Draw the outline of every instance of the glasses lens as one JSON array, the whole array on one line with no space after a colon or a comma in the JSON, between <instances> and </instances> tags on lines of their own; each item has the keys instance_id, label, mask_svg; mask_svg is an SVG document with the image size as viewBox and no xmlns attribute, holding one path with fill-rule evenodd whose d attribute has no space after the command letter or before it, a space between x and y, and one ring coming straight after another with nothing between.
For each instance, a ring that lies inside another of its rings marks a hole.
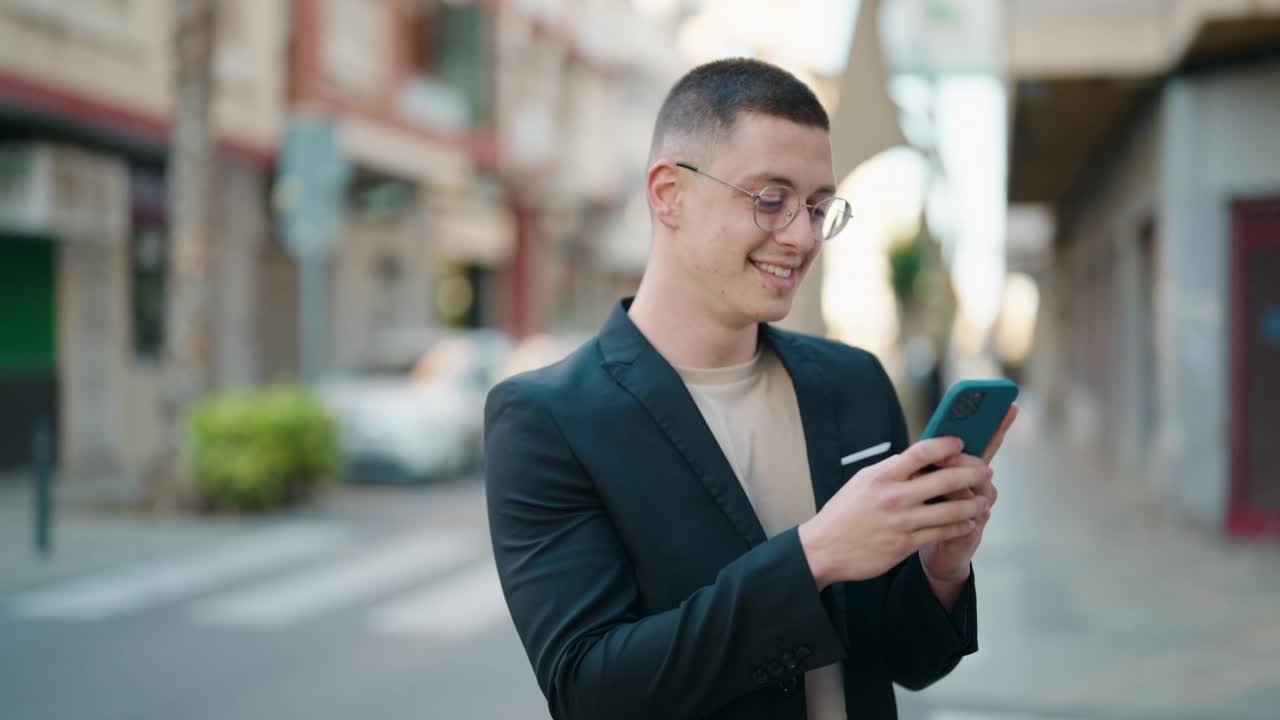
<instances>
[{"instance_id":1,"label":"glasses lens","mask_svg":"<svg viewBox=\"0 0 1280 720\"><path fill-rule=\"evenodd\" d=\"M776 231L786 226L794 216L798 205L797 197L791 189L784 186L768 186L761 191L757 200L755 210L755 219L758 226L764 231Z\"/></svg>"},{"instance_id":2,"label":"glasses lens","mask_svg":"<svg viewBox=\"0 0 1280 720\"><path fill-rule=\"evenodd\" d=\"M841 232L847 224L851 216L851 205L842 198L831 197L822 201L815 206L811 214L811 222L815 237L820 241L830 240Z\"/></svg>"}]
</instances>

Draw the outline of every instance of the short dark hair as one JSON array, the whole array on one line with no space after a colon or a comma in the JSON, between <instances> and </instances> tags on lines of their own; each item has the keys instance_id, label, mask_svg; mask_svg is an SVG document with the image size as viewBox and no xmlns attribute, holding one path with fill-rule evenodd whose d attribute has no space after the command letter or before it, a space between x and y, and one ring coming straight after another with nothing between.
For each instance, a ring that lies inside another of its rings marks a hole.
<instances>
[{"instance_id":1,"label":"short dark hair","mask_svg":"<svg viewBox=\"0 0 1280 720\"><path fill-rule=\"evenodd\" d=\"M774 65L753 59L737 58L713 61L692 69L675 84L665 99L657 116L650 152L651 163L672 136L686 136L693 140L714 144L728 135L741 113L758 113L791 121L804 126L830 130L828 115L811 89L792 74Z\"/></svg>"}]
</instances>

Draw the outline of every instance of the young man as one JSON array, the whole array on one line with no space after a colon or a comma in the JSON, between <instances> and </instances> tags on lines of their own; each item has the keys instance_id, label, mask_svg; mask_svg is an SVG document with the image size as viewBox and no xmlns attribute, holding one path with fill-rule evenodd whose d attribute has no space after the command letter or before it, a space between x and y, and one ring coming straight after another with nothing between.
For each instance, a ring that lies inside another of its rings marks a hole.
<instances>
[{"instance_id":1,"label":"young man","mask_svg":"<svg viewBox=\"0 0 1280 720\"><path fill-rule=\"evenodd\" d=\"M598 337L555 366L511 379L491 391L486 408L487 496L493 548L508 606L553 716L562 719L677 718L875 719L896 717L893 682L915 690L939 680L976 648L976 600L970 564L996 497L988 465L1014 413L982 459L961 454L960 441L944 437L909 446L903 414L887 375L872 354L833 342L785 332L766 324L784 317L822 242L842 229L850 209L835 193L827 116L810 90L790 74L762 62L730 59L695 68L674 86L658 115L646 184L653 220L651 257L636 298L620 302Z\"/></svg>"}]
</instances>

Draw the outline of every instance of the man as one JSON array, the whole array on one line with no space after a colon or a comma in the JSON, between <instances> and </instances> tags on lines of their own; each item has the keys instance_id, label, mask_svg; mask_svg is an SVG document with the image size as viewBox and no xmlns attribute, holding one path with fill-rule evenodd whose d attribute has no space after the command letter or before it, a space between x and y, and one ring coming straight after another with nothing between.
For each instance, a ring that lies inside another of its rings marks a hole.
<instances>
[{"instance_id":1,"label":"man","mask_svg":"<svg viewBox=\"0 0 1280 720\"><path fill-rule=\"evenodd\" d=\"M844 345L775 329L823 242L842 228L850 210L835 193L827 116L809 88L779 68L755 61L731 59L697 67L675 85L657 117L646 187L653 220L651 257L636 298L620 303L598 337L555 366L511 379L492 390L486 406L487 497L492 541L507 604L554 718L664 718L896 718L893 682L915 690L934 683L976 648L976 601L970 564L996 497L988 464L1013 415L982 459L964 455L956 438L933 439L909 447L905 422L889 379L873 355Z\"/></svg>"}]
</instances>

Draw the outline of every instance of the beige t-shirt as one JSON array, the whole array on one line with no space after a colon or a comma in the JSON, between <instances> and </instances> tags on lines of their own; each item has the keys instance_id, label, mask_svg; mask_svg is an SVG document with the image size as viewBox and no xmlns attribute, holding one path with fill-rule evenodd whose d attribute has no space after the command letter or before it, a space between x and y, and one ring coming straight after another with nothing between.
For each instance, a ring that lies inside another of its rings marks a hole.
<instances>
[{"instance_id":1,"label":"beige t-shirt","mask_svg":"<svg viewBox=\"0 0 1280 720\"><path fill-rule=\"evenodd\" d=\"M804 434L793 383L777 355L766 346L748 363L724 368L700 369L676 367L744 489L767 536L771 538L813 517L816 512ZM805 686L809 720L846 720L841 662L805 673Z\"/></svg>"}]
</instances>

